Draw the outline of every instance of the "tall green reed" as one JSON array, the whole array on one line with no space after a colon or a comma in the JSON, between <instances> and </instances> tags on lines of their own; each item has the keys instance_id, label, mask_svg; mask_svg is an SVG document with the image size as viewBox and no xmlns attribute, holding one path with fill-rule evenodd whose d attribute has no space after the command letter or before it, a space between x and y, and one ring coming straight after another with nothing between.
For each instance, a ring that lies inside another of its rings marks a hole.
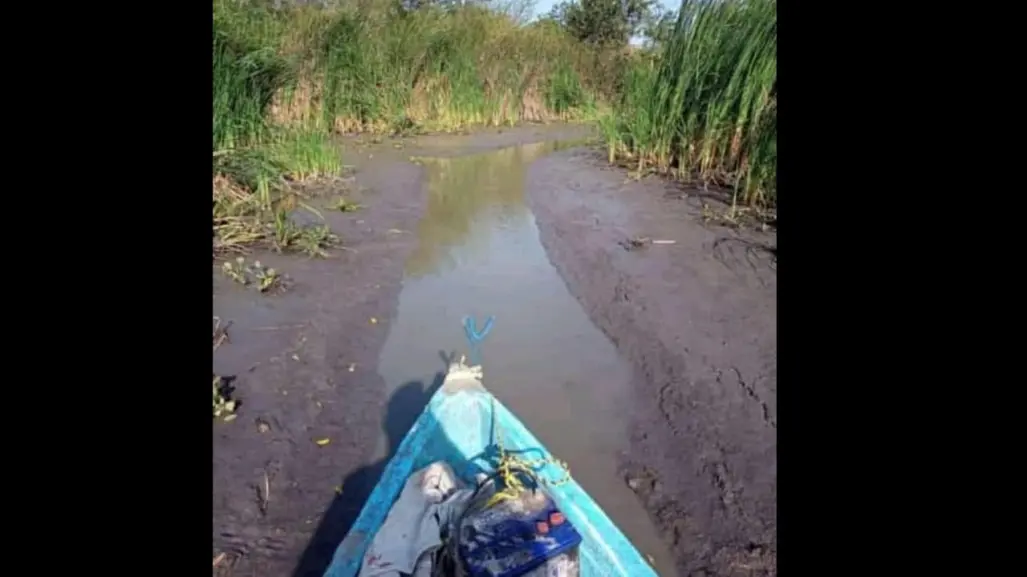
<instances>
[{"instance_id":1,"label":"tall green reed","mask_svg":"<svg viewBox=\"0 0 1027 577\"><path fill-rule=\"evenodd\" d=\"M684 0L672 37L657 62L642 61L628 71L621 102L604 126L612 156L630 157L641 169L649 167L684 178L699 178L732 186L740 204L773 205L776 200L776 0L722 0L717 2Z\"/></svg>"}]
</instances>

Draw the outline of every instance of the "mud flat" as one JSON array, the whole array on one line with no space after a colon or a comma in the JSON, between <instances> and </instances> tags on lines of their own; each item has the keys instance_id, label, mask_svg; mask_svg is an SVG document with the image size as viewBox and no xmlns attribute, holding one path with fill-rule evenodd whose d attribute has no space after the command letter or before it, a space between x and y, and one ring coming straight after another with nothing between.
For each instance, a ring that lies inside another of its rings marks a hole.
<instances>
[{"instance_id":1,"label":"mud flat","mask_svg":"<svg viewBox=\"0 0 1027 577\"><path fill-rule=\"evenodd\" d=\"M214 423L214 503L213 544L217 575L320 576L400 441L443 376L445 354L466 350L459 324L463 315L496 315L496 325L484 348L487 385L560 457L570 462L572 473L664 575L758 575L775 573L776 274L751 239L698 225L688 202L663 197L667 189L658 181L631 184L623 171L610 168L580 142L590 132L580 127L530 127L457 137L437 136L368 144L368 139L347 142L343 159L357 168L355 180L338 192L363 206L355 212L322 211L345 245L326 260L268 254L250 255L289 276L289 291L264 297L214 272L214 315L231 324L229 339L214 355L214 373L232 376L240 406L235 421ZM635 249L625 240L638 236L677 241Z\"/></svg>"},{"instance_id":2,"label":"mud flat","mask_svg":"<svg viewBox=\"0 0 1027 577\"><path fill-rule=\"evenodd\" d=\"M397 310L405 267L419 245L418 226L428 204L425 169L408 161L413 153L441 157L480 152L537 141L581 137L583 128L525 128L458 137L430 136L399 143L393 141L367 146L350 141L344 146L344 163L357 166L356 179L336 191L363 208L345 213L318 206L345 247L332 250L329 260L265 253L248 254L247 261L259 260L287 276L289 289L283 293L265 296L233 282L214 268L213 314L228 326L229 340L214 352L214 373L232 378L235 398L242 403L233 422L215 422L213 429L213 545L216 574L273 576L292 575L321 575L336 546L353 521L381 472L383 437L397 443L427 400L429 383L409 383L399 391L388 390L378 370L379 357Z\"/></svg>"},{"instance_id":3,"label":"mud flat","mask_svg":"<svg viewBox=\"0 0 1027 577\"><path fill-rule=\"evenodd\" d=\"M703 223L702 199L657 179L632 181L624 171L609 167L595 150L578 149L554 154L533 163L527 178L527 192L547 253L593 321L634 366L636 389L632 397L630 447L622 462L624 479L645 505L671 549L680 575L775 575L776 566L776 239L767 234L747 234ZM626 240L639 238L673 241L635 246Z\"/></svg>"}]
</instances>

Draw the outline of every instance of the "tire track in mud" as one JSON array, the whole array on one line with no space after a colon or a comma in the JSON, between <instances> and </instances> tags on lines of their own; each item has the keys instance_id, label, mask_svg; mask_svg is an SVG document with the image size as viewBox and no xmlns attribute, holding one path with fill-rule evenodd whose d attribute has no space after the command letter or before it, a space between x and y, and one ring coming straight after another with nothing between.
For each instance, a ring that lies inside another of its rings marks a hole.
<instances>
[{"instance_id":1,"label":"tire track in mud","mask_svg":"<svg viewBox=\"0 0 1027 577\"><path fill-rule=\"evenodd\" d=\"M623 460L627 479L672 548L680 575L776 575L776 275L757 259L732 262L723 257L739 256L738 245L731 250L716 241L716 234L686 219L684 204L665 199L665 185L656 180L629 184L619 171L597 170L594 152L580 149L537 160L528 176L528 194L548 256L593 321L637 368L638 395L634 413L633 452ZM633 236L676 239L674 246L626 252L617 243ZM746 380L742 375L760 375Z\"/></svg>"}]
</instances>

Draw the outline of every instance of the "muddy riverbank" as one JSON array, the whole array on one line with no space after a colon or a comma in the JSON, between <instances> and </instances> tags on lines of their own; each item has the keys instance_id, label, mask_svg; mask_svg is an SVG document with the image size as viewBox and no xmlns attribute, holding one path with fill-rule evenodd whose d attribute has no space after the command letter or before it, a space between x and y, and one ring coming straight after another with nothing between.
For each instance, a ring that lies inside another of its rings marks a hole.
<instances>
[{"instance_id":1,"label":"muddy riverbank","mask_svg":"<svg viewBox=\"0 0 1027 577\"><path fill-rule=\"evenodd\" d=\"M313 201L343 245L325 259L257 252L247 256L248 263L258 260L287 276L288 291L264 296L231 280L214 267L213 315L227 325L229 338L214 354L214 373L229 378L240 406L235 420L213 424L213 547L218 575L319 575L373 487L383 465L382 438L397 444L427 399L430 382L412 381L390 391L378 371L379 357L395 315L406 264L419 246L418 226L428 204L424 168L408 160L415 154L445 157L558 138L579 138L588 131L574 127L552 129L533 127L461 137L441 136L368 144L366 139L343 143L343 162L356 168L356 175ZM340 212L330 207L339 194L362 206L356 212Z\"/></svg>"},{"instance_id":2,"label":"muddy riverbank","mask_svg":"<svg viewBox=\"0 0 1027 577\"><path fill-rule=\"evenodd\" d=\"M252 255L291 277L288 292L262 297L215 273L214 311L229 327L230 341L215 352L214 372L231 376L242 405L235 421L214 425L214 553L224 555L215 572L234 575L319 575L377 480L386 461L443 375L442 353L466 349L458 324L463 314L496 315L498 324L484 347L488 386L559 455L570 460L573 474L664 574L758 575L773 572L776 401L775 275L759 252L685 219L686 202L664 199L658 183L625 183L625 173L603 166L591 149L561 150L588 134L581 127L532 127L459 137L437 136L370 144L348 141L343 159L358 169L345 194L363 207L355 212L324 211L327 223L345 244L326 261L275 255ZM677 243L627 251L620 243L634 235L676 239Z\"/></svg>"},{"instance_id":3,"label":"muddy riverbank","mask_svg":"<svg viewBox=\"0 0 1027 577\"><path fill-rule=\"evenodd\" d=\"M235 575L290 576L298 562L303 567L297 574L314 576L344 532L345 520L356 516L362 491L350 486L354 503L338 502L332 512L338 524L319 525L322 513L334 502L345 475L370 462L386 399L375 365L399 291L403 263L417 243L410 232L424 208L420 168L406 164L391 171L388 186L353 192L359 186L350 182L343 192L365 208L351 213L324 211L328 225L341 237L346 249L330 249L331 257L323 260L294 255L255 254L250 256L288 276L289 289L281 295L262 296L214 272L214 315L230 325L228 342L215 351L214 373L234 377L235 396L241 403L234 422L214 422L213 546L215 556L223 554L218 573Z\"/></svg>"},{"instance_id":4,"label":"muddy riverbank","mask_svg":"<svg viewBox=\"0 0 1027 577\"><path fill-rule=\"evenodd\" d=\"M592 319L635 367L631 450L622 461L625 480L642 500L671 548L680 575L771 575L776 573L776 239L767 234L743 233L703 223L703 199L655 178L634 183L622 171L608 166L595 151L579 149L550 155L533 164L527 179L527 191L548 254ZM637 238L672 241L634 246L624 241Z\"/></svg>"}]
</instances>

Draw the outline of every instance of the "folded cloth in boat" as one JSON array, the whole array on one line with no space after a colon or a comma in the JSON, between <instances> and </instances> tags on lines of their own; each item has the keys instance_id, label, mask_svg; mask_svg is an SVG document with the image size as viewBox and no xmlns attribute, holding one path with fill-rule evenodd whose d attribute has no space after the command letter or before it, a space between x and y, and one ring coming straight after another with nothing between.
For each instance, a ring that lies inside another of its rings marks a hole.
<instances>
[{"instance_id":1,"label":"folded cloth in boat","mask_svg":"<svg viewBox=\"0 0 1027 577\"><path fill-rule=\"evenodd\" d=\"M464 487L447 463L436 462L410 476L397 501L392 507L364 557L359 577L397 577L409 574L419 577L429 577L432 569L432 554L441 544L441 533L463 510L473 491Z\"/></svg>"}]
</instances>

